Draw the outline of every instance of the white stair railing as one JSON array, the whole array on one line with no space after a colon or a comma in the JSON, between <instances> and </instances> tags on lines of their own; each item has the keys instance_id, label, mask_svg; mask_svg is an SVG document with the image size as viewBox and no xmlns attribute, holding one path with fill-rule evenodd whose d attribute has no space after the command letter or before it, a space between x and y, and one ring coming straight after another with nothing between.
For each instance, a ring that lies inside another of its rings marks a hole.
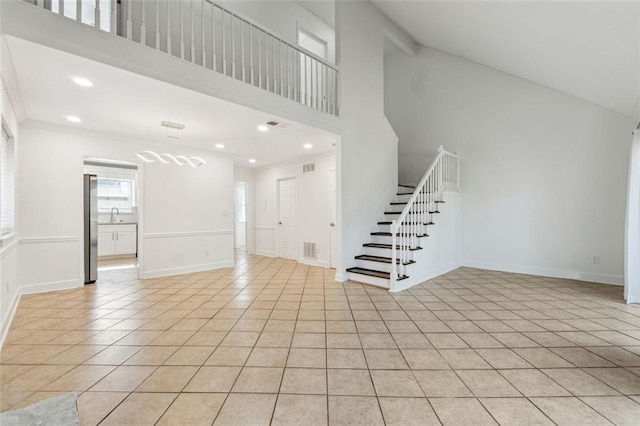
<instances>
[{"instance_id":1,"label":"white stair railing","mask_svg":"<svg viewBox=\"0 0 640 426\"><path fill-rule=\"evenodd\" d=\"M392 256L391 257L390 289L394 292L398 280L406 276L406 269L411 258L410 251L418 247L419 237L426 236L427 226L433 223L433 214L438 211L438 204L443 201L443 191L459 192L459 160L458 156L445 150L441 145L438 149L438 154L417 186L402 212L397 219L393 221L390 227Z\"/></svg>"},{"instance_id":2,"label":"white stair railing","mask_svg":"<svg viewBox=\"0 0 640 426\"><path fill-rule=\"evenodd\" d=\"M334 115L339 115L339 96L338 91L339 71L336 66L306 50L289 42L252 20L209 0L24 0L29 3L82 23L180 58L315 109Z\"/></svg>"}]
</instances>

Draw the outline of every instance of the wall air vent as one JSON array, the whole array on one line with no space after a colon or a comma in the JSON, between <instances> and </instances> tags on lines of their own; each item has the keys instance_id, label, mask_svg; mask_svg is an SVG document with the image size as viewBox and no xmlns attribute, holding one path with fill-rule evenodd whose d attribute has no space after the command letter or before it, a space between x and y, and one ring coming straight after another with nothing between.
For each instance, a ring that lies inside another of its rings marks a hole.
<instances>
[{"instance_id":1,"label":"wall air vent","mask_svg":"<svg viewBox=\"0 0 640 426\"><path fill-rule=\"evenodd\" d=\"M272 120L273 121L269 121L265 124L271 127L275 127L284 128L290 127L291 125L286 123L274 121Z\"/></svg>"},{"instance_id":2,"label":"wall air vent","mask_svg":"<svg viewBox=\"0 0 640 426\"><path fill-rule=\"evenodd\" d=\"M313 260L317 260L316 243L314 242L303 242L303 251L304 259Z\"/></svg>"},{"instance_id":3,"label":"wall air vent","mask_svg":"<svg viewBox=\"0 0 640 426\"><path fill-rule=\"evenodd\" d=\"M303 173L310 173L315 171L315 163L313 162L309 163L307 163L302 165L302 169Z\"/></svg>"}]
</instances>

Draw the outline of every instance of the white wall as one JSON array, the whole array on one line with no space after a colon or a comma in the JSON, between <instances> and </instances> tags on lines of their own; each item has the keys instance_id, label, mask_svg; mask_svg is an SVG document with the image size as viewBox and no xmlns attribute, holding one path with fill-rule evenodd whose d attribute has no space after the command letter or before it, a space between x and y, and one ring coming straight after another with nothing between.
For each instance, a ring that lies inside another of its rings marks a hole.
<instances>
[{"instance_id":1,"label":"white wall","mask_svg":"<svg viewBox=\"0 0 640 426\"><path fill-rule=\"evenodd\" d=\"M395 291L400 291L431 279L457 268L461 265L462 198L460 193L444 191L443 196L444 203L438 205L439 214L433 215L434 225L428 227L429 238L423 238L420 244L422 249L411 253L416 263L408 265L407 270L408 279L397 281Z\"/></svg>"},{"instance_id":2,"label":"white wall","mask_svg":"<svg viewBox=\"0 0 640 426\"><path fill-rule=\"evenodd\" d=\"M252 201L255 206L255 253L259 255L278 256L278 194L277 190L278 180L293 177L297 179L298 223L298 261L319 266L329 267L330 261L330 236L329 187L329 170L335 170L335 154L329 154L321 156L310 157L291 162L258 168L254 170L255 184L255 197ZM303 260L303 241L316 242L317 246L317 261ZM302 173L302 163L315 162L315 171L310 173Z\"/></svg>"},{"instance_id":3,"label":"white wall","mask_svg":"<svg viewBox=\"0 0 640 426\"><path fill-rule=\"evenodd\" d=\"M0 246L0 348L8 329L10 320L18 298L18 283L17 276L18 254L18 244L17 235L18 231L16 228L16 235L5 238ZM14 138L14 145L17 160L19 153L19 129L14 108L4 85L4 82L0 80L0 115ZM18 198L18 194L16 194L16 201Z\"/></svg>"},{"instance_id":4,"label":"white wall","mask_svg":"<svg viewBox=\"0 0 640 426\"><path fill-rule=\"evenodd\" d=\"M18 278L21 286L48 289L82 285L82 188L83 158L87 156L124 161L132 161L136 152L154 147L111 138L101 134L78 131L36 123L21 126L21 155L18 189L20 214L18 224L21 234ZM233 168L231 160L190 149L188 154L200 155L208 164L196 169L156 163L142 165L139 175L142 194L140 228L141 276L148 278L233 265Z\"/></svg>"},{"instance_id":5,"label":"white wall","mask_svg":"<svg viewBox=\"0 0 640 426\"><path fill-rule=\"evenodd\" d=\"M338 196L342 203L338 208L338 231L341 236L342 248L337 274L337 280L346 280L345 269L355 264L354 256L361 253L363 243L369 241L371 232L376 229L376 224L383 216L383 211L397 191L397 138L384 116L383 45L385 34L391 32L398 38L408 38L369 2L357 1L341 1L336 3L336 18L338 53L338 63L341 74L341 111L340 116L342 135L338 153L338 173L339 191Z\"/></svg>"},{"instance_id":6,"label":"white wall","mask_svg":"<svg viewBox=\"0 0 640 426\"><path fill-rule=\"evenodd\" d=\"M575 98L435 50L424 48L414 58L395 53L385 59L385 110L399 137L399 177L401 182L417 182L425 171L438 146L442 145L461 156L463 264L477 267L622 284L625 193L631 125L629 118ZM600 264L592 264L592 256L600 256Z\"/></svg>"},{"instance_id":7,"label":"white wall","mask_svg":"<svg viewBox=\"0 0 640 426\"><path fill-rule=\"evenodd\" d=\"M274 33L293 45L297 45L298 26L327 42L328 51L327 58L329 62L335 63L335 29L298 4L293 1L257 1L233 0L216 2L222 6L236 11L274 32Z\"/></svg>"}]
</instances>

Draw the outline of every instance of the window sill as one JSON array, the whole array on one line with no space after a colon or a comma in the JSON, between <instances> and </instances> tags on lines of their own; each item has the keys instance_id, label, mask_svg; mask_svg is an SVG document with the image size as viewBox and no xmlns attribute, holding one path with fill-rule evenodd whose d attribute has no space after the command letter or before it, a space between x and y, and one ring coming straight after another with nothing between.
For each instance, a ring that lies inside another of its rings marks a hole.
<instances>
[{"instance_id":1,"label":"window sill","mask_svg":"<svg viewBox=\"0 0 640 426\"><path fill-rule=\"evenodd\" d=\"M3 235L0 235L0 248L6 247L6 246L10 245L13 241L17 239L17 233L15 232L11 232Z\"/></svg>"}]
</instances>

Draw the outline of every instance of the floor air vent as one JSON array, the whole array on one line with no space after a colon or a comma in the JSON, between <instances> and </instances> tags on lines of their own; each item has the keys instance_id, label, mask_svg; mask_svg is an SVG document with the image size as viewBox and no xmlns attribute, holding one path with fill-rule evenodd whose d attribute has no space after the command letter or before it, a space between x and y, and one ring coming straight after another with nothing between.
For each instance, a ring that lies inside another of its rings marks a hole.
<instances>
[{"instance_id":1,"label":"floor air vent","mask_svg":"<svg viewBox=\"0 0 640 426\"><path fill-rule=\"evenodd\" d=\"M310 260L316 260L317 258L316 247L316 243L314 242L304 242L303 244L304 258Z\"/></svg>"},{"instance_id":2,"label":"floor air vent","mask_svg":"<svg viewBox=\"0 0 640 426\"><path fill-rule=\"evenodd\" d=\"M315 163L311 162L313 163L307 163L302 165L303 173L310 173L315 171Z\"/></svg>"}]
</instances>

